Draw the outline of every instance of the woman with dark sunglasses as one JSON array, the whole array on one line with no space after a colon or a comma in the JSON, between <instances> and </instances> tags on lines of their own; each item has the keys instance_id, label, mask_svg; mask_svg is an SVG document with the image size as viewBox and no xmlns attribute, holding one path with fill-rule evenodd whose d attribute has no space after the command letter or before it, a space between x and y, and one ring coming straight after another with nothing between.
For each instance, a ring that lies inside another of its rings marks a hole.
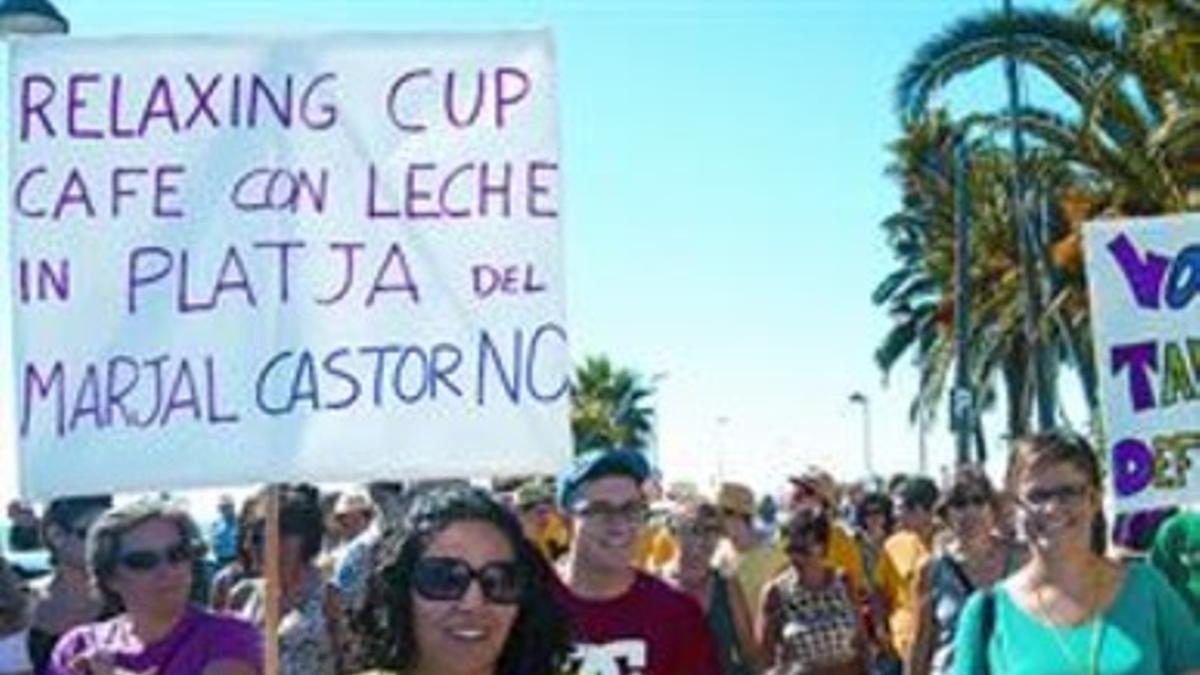
<instances>
[{"instance_id":1,"label":"woman with dark sunglasses","mask_svg":"<svg viewBox=\"0 0 1200 675\"><path fill-rule=\"evenodd\" d=\"M999 500L986 474L979 467L965 466L958 469L935 509L935 514L946 527L940 551L920 567L916 584L916 635L905 665L908 675L948 675L952 668L954 635L961 609L975 590L990 587L1012 573L1026 561L1026 549L1000 536L997 526L1002 510Z\"/></svg>"},{"instance_id":2,"label":"woman with dark sunglasses","mask_svg":"<svg viewBox=\"0 0 1200 675\"><path fill-rule=\"evenodd\" d=\"M1008 470L1008 488L1016 500L1017 529L1030 545L1031 559L1004 582L975 594L962 611L955 639L953 672L960 675L1019 673L1030 675L1176 675L1200 672L1200 635L1187 607L1158 571L1144 564L1121 565L1103 556L1093 545L1093 530L1101 511L1101 477L1097 458L1088 441L1072 433L1048 432L1017 440Z\"/></svg>"},{"instance_id":3,"label":"woman with dark sunglasses","mask_svg":"<svg viewBox=\"0 0 1200 675\"><path fill-rule=\"evenodd\" d=\"M831 525L826 516L810 509L800 509L794 513L784 530L791 567L769 584L765 590L757 623L758 643L770 675L864 675L867 671L868 641L851 581L845 573L826 564Z\"/></svg>"},{"instance_id":4,"label":"woman with dark sunglasses","mask_svg":"<svg viewBox=\"0 0 1200 675\"><path fill-rule=\"evenodd\" d=\"M888 625L890 611L879 573L882 568L880 564L885 552L885 544L894 531L895 522L891 497L884 492L870 492L863 495L855 506L853 518L855 539L865 573L866 598L865 609L865 621L867 633L870 639L869 647L871 664L870 671L876 675L899 673L901 669L901 661L894 651Z\"/></svg>"},{"instance_id":5,"label":"woman with dark sunglasses","mask_svg":"<svg viewBox=\"0 0 1200 675\"><path fill-rule=\"evenodd\" d=\"M537 550L523 536L518 519L481 490L463 485L417 488L399 526L387 535L379 551L381 558L370 582L369 600L361 618L364 630L371 638L374 665L405 675L555 675L563 670L569 638L564 616L555 602L549 586L549 570Z\"/></svg>"},{"instance_id":6,"label":"woman with dark sunglasses","mask_svg":"<svg viewBox=\"0 0 1200 675\"><path fill-rule=\"evenodd\" d=\"M261 560L263 552L262 528L255 525L262 522L261 513L261 495L252 495L244 501L238 513L236 528L237 529L235 559L217 571L212 581L209 598L209 606L216 611L225 611L230 609L230 595L232 590L244 580L261 577Z\"/></svg>"},{"instance_id":7,"label":"woman with dark sunglasses","mask_svg":"<svg viewBox=\"0 0 1200 675\"><path fill-rule=\"evenodd\" d=\"M50 502L42 516L41 537L50 553L52 566L52 575L35 581L32 587L31 627L29 633L29 650L36 675L46 674L52 651L61 636L74 627L107 618L113 614L114 608L108 606L92 585L86 562L85 545L89 527L113 503L110 496L89 496L56 499Z\"/></svg>"},{"instance_id":8,"label":"woman with dark sunglasses","mask_svg":"<svg viewBox=\"0 0 1200 675\"><path fill-rule=\"evenodd\" d=\"M91 528L87 545L87 560L94 581L105 597L123 609L114 619L77 627L62 638L54 650L49 671L52 675L118 675L129 672L162 675L258 675L261 671L261 639L256 629L239 619L211 614L189 604L194 564L203 551L202 538L192 518L180 508L162 500L149 499L108 510Z\"/></svg>"},{"instance_id":9,"label":"woman with dark sunglasses","mask_svg":"<svg viewBox=\"0 0 1200 675\"><path fill-rule=\"evenodd\" d=\"M341 672L339 657L341 611L332 585L325 581L315 561L321 550L325 527L318 489L309 485L281 485L276 487L278 504L279 546L277 573L280 581L279 606L279 675L335 675ZM229 592L229 607L231 612L261 628L266 624L266 588L263 578L245 578ZM261 560L265 543L266 492L257 497L260 510L250 522L250 541L259 551L257 555Z\"/></svg>"}]
</instances>

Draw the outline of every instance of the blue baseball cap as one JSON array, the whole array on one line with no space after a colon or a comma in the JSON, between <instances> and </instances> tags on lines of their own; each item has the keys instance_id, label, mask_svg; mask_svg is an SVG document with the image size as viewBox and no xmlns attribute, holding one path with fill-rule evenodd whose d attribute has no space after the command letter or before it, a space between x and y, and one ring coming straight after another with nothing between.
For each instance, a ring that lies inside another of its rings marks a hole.
<instances>
[{"instance_id":1,"label":"blue baseball cap","mask_svg":"<svg viewBox=\"0 0 1200 675\"><path fill-rule=\"evenodd\" d=\"M556 488L556 500L560 508L565 510L570 508L576 500L580 489L587 483L607 476L624 476L635 480L640 486L652 473L651 466L642 452L630 449L599 449L588 451L578 456L570 467L558 476Z\"/></svg>"}]
</instances>

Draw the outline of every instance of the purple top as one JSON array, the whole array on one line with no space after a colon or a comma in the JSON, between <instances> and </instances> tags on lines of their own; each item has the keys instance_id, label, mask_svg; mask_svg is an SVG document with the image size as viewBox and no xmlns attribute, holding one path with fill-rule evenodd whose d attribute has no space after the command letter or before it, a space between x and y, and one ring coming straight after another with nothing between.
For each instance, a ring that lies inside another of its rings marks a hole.
<instances>
[{"instance_id":1,"label":"purple top","mask_svg":"<svg viewBox=\"0 0 1200 675\"><path fill-rule=\"evenodd\" d=\"M223 660L238 660L252 666L257 673L262 673L262 639L256 628L237 618L213 614L190 607L173 629L159 641L144 645L133 633L128 619L124 614L110 620L81 626L67 633L55 647L48 670L49 675L87 675L86 671L72 669L69 665L79 657L99 653L111 655L117 667L139 672L153 671L156 675L198 675L211 663Z\"/></svg>"}]
</instances>

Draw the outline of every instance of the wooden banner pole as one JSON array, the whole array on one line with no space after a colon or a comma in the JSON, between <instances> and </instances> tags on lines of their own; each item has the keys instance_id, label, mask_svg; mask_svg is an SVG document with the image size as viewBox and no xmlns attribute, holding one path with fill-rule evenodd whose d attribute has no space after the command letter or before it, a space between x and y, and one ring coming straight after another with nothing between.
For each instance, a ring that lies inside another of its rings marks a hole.
<instances>
[{"instance_id":1,"label":"wooden banner pole","mask_svg":"<svg viewBox=\"0 0 1200 675\"><path fill-rule=\"evenodd\" d=\"M280 671L279 635L281 590L279 506L279 489L277 485L271 485L267 492L264 563L263 568L265 588L264 637L264 675L279 675Z\"/></svg>"}]
</instances>

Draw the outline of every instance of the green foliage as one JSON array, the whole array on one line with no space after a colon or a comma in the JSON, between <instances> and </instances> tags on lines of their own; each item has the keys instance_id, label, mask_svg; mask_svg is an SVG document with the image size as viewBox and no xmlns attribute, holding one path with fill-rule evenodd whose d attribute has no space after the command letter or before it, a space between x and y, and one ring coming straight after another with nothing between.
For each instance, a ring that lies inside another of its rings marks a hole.
<instances>
[{"instance_id":1,"label":"green foliage","mask_svg":"<svg viewBox=\"0 0 1200 675\"><path fill-rule=\"evenodd\" d=\"M576 454L596 448L619 448L646 449L653 437L654 409L646 402L654 390L642 383L642 378L635 372L626 368L615 369L607 356L589 356L576 369L571 391L571 422Z\"/></svg>"},{"instance_id":2,"label":"green foliage","mask_svg":"<svg viewBox=\"0 0 1200 675\"><path fill-rule=\"evenodd\" d=\"M1007 432L1015 435L1028 430L1034 387L1029 341L1023 329L1027 311L1011 190L1016 164L1006 141L1016 123L1030 144L1021 168L1028 191L1025 213L1038 219L1031 264L1045 304L1035 318L1038 339L1052 351L1055 372L1063 366L1072 370L1091 409L1099 407L1081 246L1083 221L1099 217L1166 213L1197 209L1200 199L1200 14L1179 0L1088 0L1078 13L1017 9L1011 19L998 10L963 16L921 45L897 78L896 105L905 133L892 147L889 173L902 185L901 207L881 224L898 264L883 277L872 298L894 319L874 355L885 374L908 355L920 374L920 389L912 412L929 415L943 406L948 378L954 367L954 191L952 163L955 143L968 143L971 240L970 376L977 400L990 401L1002 390L1008 405ZM1011 58L1055 88L1069 104L1051 109L1030 101L1013 116L1007 109L974 110L955 120L932 103L947 85Z\"/></svg>"}]
</instances>

